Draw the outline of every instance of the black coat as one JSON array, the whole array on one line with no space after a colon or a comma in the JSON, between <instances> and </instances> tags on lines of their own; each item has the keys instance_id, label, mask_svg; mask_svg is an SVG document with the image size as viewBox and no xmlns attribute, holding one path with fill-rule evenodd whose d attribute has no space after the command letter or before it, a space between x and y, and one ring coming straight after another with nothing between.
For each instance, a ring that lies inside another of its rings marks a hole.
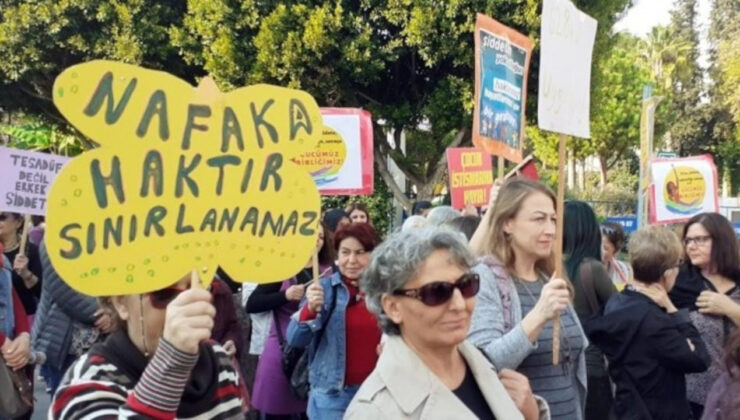
<instances>
[{"instance_id":1,"label":"black coat","mask_svg":"<svg viewBox=\"0 0 740 420\"><path fill-rule=\"evenodd\" d=\"M591 342L602 350L609 362L609 372L617 388L614 407L618 418L632 420L655 419L677 420L690 419L690 410L686 396L685 374L705 371L711 363L705 345L697 330L691 323L685 309L669 315L648 297L629 288L624 291L611 297L600 315L588 321L584 327ZM695 350L690 349L687 338L693 343Z\"/></svg>"}]
</instances>

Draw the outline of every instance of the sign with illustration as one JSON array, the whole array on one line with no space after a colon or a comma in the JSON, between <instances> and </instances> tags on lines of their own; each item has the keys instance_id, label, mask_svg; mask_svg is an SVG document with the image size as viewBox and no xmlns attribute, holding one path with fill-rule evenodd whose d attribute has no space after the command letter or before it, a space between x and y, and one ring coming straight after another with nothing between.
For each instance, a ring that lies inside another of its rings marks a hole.
<instances>
[{"instance_id":1,"label":"sign with illustration","mask_svg":"<svg viewBox=\"0 0 740 420\"><path fill-rule=\"evenodd\" d=\"M320 142L315 149L304 152L294 160L297 164L310 172L319 190L322 195L369 195L374 192L373 129L371 114L366 110L351 108L321 108L324 128Z\"/></svg>"},{"instance_id":2,"label":"sign with illustration","mask_svg":"<svg viewBox=\"0 0 740 420\"><path fill-rule=\"evenodd\" d=\"M524 136L526 95L527 91L527 77L531 55L532 43L530 39L487 16L478 13L475 30L475 104L473 130L473 142L475 146L490 154L502 157L511 161L518 162L522 160L522 144Z\"/></svg>"},{"instance_id":3,"label":"sign with illustration","mask_svg":"<svg viewBox=\"0 0 740 420\"><path fill-rule=\"evenodd\" d=\"M45 215L47 210L47 197L51 186L58 173L62 169L69 159L68 157L4 147L0 146L0 210L11 212L35 215Z\"/></svg>"},{"instance_id":4,"label":"sign with illustration","mask_svg":"<svg viewBox=\"0 0 740 420\"><path fill-rule=\"evenodd\" d=\"M538 125L540 129L583 138L590 138L590 81L593 49L597 27L597 21L576 8L570 0L544 0L542 11L539 85L538 94Z\"/></svg>"},{"instance_id":5,"label":"sign with illustration","mask_svg":"<svg viewBox=\"0 0 740 420\"><path fill-rule=\"evenodd\" d=\"M346 161L347 149L343 139L337 132L330 128L325 126L322 132L321 138L314 150L304 152L299 157L292 159L297 165L310 173L319 188L325 185L330 184L338 180L338 174Z\"/></svg>"},{"instance_id":6,"label":"sign with illustration","mask_svg":"<svg viewBox=\"0 0 740 420\"><path fill-rule=\"evenodd\" d=\"M657 224L682 223L699 213L706 212L717 212L719 208L719 203L717 187L717 171L711 154L686 158L660 158L652 159L650 163L651 174L650 221Z\"/></svg>"},{"instance_id":7,"label":"sign with illustration","mask_svg":"<svg viewBox=\"0 0 740 420\"><path fill-rule=\"evenodd\" d=\"M314 99L306 92L267 85L255 85L224 93L207 77L197 87L166 73L112 61L94 61L67 68L55 81L52 100L65 118L101 146L74 158L60 172L49 194L46 239L51 261L61 277L77 290L92 296L142 293L166 287L196 268L208 284L219 265L234 279L259 283L288 278L306 264L314 250L320 214L320 196L310 175L292 162L293 158L316 147L324 130L321 113Z\"/></svg>"},{"instance_id":8,"label":"sign with illustration","mask_svg":"<svg viewBox=\"0 0 740 420\"><path fill-rule=\"evenodd\" d=\"M491 161L491 157L476 148L447 148L446 153L449 172L449 178L452 207L460 209L470 205L478 207L488 205L490 190L493 183L493 173Z\"/></svg>"}]
</instances>

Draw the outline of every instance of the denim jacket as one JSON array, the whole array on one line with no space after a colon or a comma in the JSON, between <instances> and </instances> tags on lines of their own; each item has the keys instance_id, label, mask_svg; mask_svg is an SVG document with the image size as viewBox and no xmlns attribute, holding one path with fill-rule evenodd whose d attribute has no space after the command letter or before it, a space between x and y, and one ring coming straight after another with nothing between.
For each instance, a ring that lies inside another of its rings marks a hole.
<instances>
[{"instance_id":1,"label":"denim jacket","mask_svg":"<svg viewBox=\"0 0 740 420\"><path fill-rule=\"evenodd\" d=\"M13 292L12 275L10 269L12 267L7 257L0 253L0 257L2 258L2 264L0 264L0 331L6 336L12 338L15 324L13 308Z\"/></svg>"},{"instance_id":2,"label":"denim jacket","mask_svg":"<svg viewBox=\"0 0 740 420\"><path fill-rule=\"evenodd\" d=\"M306 303L304 298L300 309L292 318L287 330L287 342L290 346L298 348L308 348L309 354L309 379L312 391L323 393L337 392L344 388L346 360L346 310L349 299L349 291L342 281L341 276L337 271L331 277L319 279L324 292L324 305L315 319L304 322L298 322L300 312ZM322 328L326 328L319 343L315 342L315 336ZM334 298L336 303L329 319L326 319Z\"/></svg>"}]
</instances>

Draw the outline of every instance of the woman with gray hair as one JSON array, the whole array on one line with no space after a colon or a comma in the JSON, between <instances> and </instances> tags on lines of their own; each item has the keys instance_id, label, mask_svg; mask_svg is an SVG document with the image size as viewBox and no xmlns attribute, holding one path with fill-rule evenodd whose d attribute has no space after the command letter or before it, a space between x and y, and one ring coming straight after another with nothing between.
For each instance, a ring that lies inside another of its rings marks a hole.
<instances>
[{"instance_id":1,"label":"woman with gray hair","mask_svg":"<svg viewBox=\"0 0 740 420\"><path fill-rule=\"evenodd\" d=\"M363 277L362 287L369 310L377 316L382 330L387 336L375 369L358 391L348 409L345 419L450 419L536 419L549 418L549 411L545 402L532 394L527 378L511 370L502 371L499 376L483 354L471 344L465 341L479 285L479 276L470 271L474 259L458 234L443 228L423 228L395 234L374 251L371 262Z\"/></svg>"},{"instance_id":2,"label":"woman with gray hair","mask_svg":"<svg viewBox=\"0 0 740 420\"><path fill-rule=\"evenodd\" d=\"M442 205L433 208L426 217L427 221L427 225L433 227L441 226L447 222L459 217L461 213L450 206Z\"/></svg>"}]
</instances>

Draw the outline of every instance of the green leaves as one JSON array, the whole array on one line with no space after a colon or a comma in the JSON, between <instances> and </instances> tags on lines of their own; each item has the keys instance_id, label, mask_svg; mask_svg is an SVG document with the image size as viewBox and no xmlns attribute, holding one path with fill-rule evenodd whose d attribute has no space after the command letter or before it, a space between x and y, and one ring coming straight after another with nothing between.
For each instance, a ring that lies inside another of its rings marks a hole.
<instances>
[{"instance_id":1,"label":"green leaves","mask_svg":"<svg viewBox=\"0 0 740 420\"><path fill-rule=\"evenodd\" d=\"M47 124L36 118L28 118L27 121L17 124L6 124L0 125L0 132L10 136L11 140L9 145L13 147L23 149L35 151L42 151L65 156L75 156L81 153L85 148L77 136L65 132L55 125Z\"/></svg>"},{"instance_id":2,"label":"green leaves","mask_svg":"<svg viewBox=\"0 0 740 420\"><path fill-rule=\"evenodd\" d=\"M22 110L59 117L49 100L53 78L68 65L96 58L110 58L165 70L193 83L206 74L212 75L222 90L264 82L304 89L314 95L322 106L345 106L369 109L385 129L406 131L406 153L380 145L386 134L378 133L376 145L384 163L390 155L411 176L417 191L432 191L428 184L437 182L444 150L462 129L470 130L472 116L474 68L473 33L476 12L487 14L538 40L542 0L189 0L182 2L99 0L0 0L0 90L22 94L23 100L0 101L5 109ZM605 51L609 29L630 0L577 0L577 5L600 21L595 60ZM534 52L528 84L528 125L535 126L538 55ZM617 99L604 95L603 107L622 121L628 114ZM617 80L605 69L604 79L613 85ZM3 87L13 82L12 90ZM583 153L593 149L583 146Z\"/></svg>"}]
</instances>

